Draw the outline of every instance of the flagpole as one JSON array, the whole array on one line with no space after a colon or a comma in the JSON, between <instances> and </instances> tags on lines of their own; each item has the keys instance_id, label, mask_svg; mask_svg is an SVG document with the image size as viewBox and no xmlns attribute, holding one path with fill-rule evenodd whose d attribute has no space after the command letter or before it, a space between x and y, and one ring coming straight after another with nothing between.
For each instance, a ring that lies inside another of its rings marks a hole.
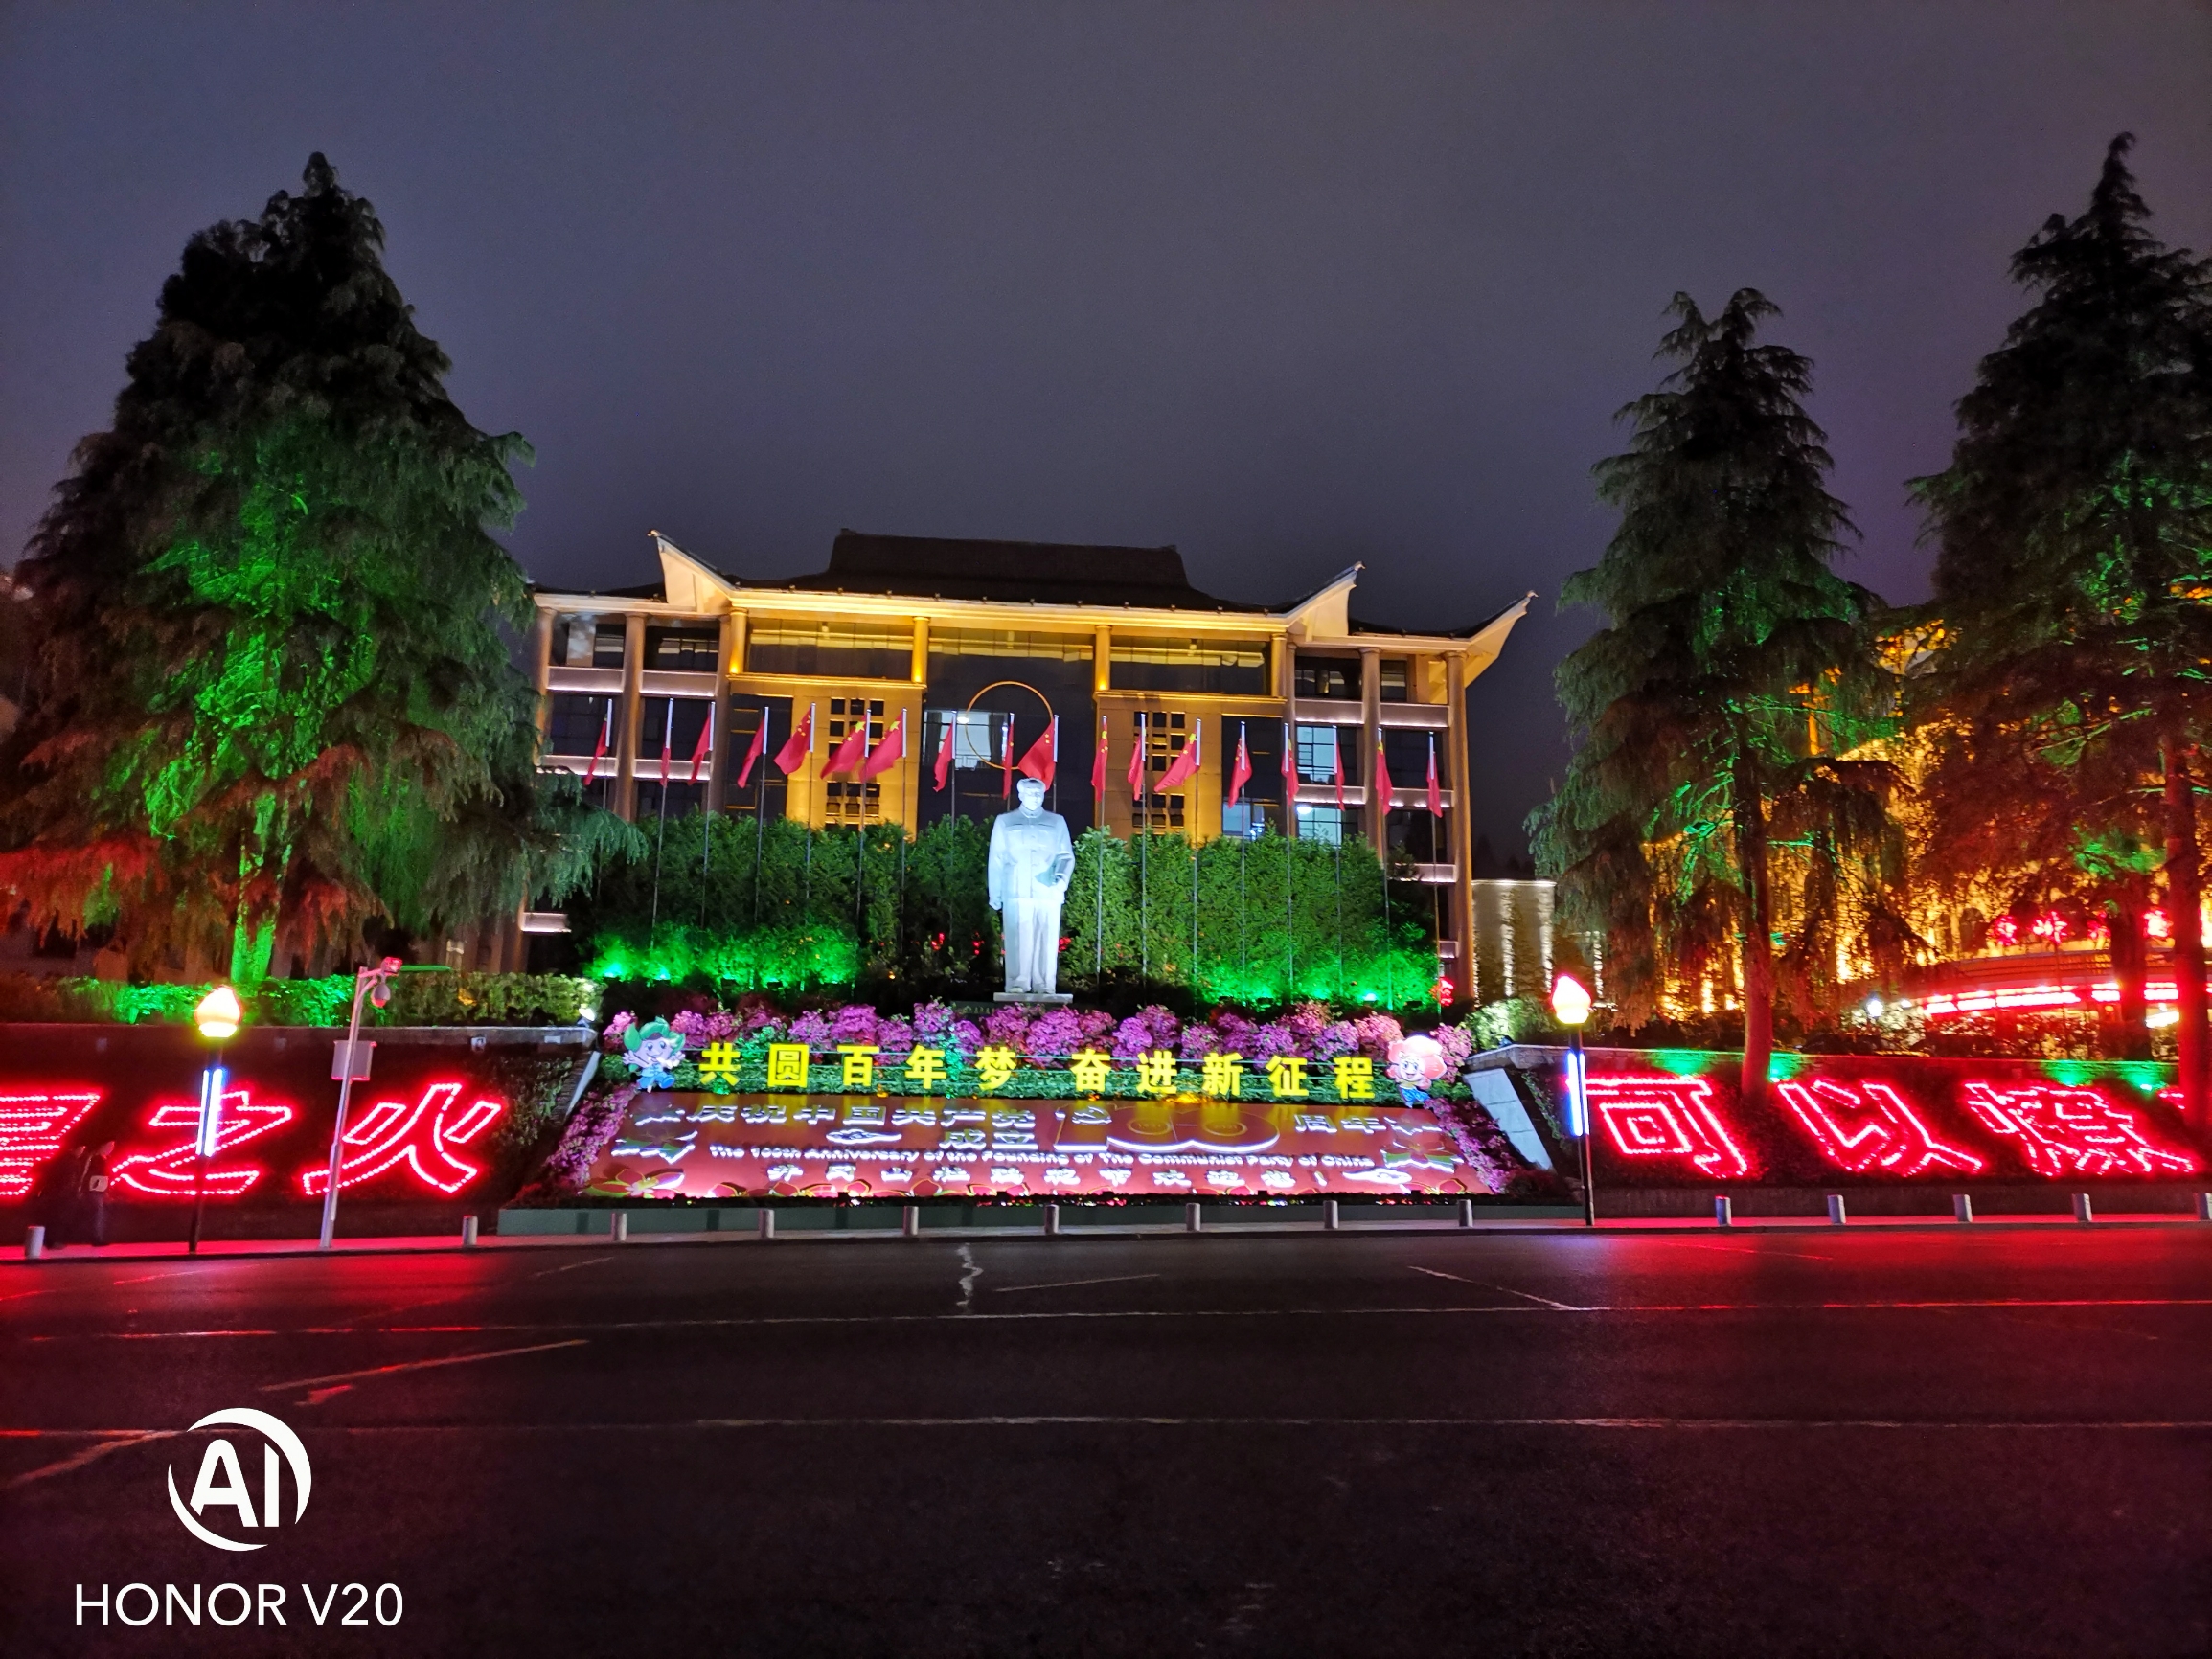
<instances>
[{"instance_id":1,"label":"flagpole","mask_svg":"<svg viewBox=\"0 0 2212 1659\"><path fill-rule=\"evenodd\" d=\"M1149 711L1139 711L1136 762L1143 791L1141 798L1142 813L1140 836L1140 979L1149 983L1149 850L1150 830Z\"/></svg>"},{"instance_id":2,"label":"flagpole","mask_svg":"<svg viewBox=\"0 0 2212 1659\"><path fill-rule=\"evenodd\" d=\"M765 755L766 731L769 721L769 709L764 701L759 712L761 738L764 752L759 763L760 768L756 787L756 859L753 882L752 908L752 924L757 931L759 923L759 906L762 867L764 849L764 827L765 777L769 762Z\"/></svg>"},{"instance_id":3,"label":"flagpole","mask_svg":"<svg viewBox=\"0 0 2212 1659\"><path fill-rule=\"evenodd\" d=\"M661 751L659 807L647 945L649 955L654 951L653 936L657 929L657 909L662 852L664 844L669 783L668 777L673 728L673 714L675 699L672 696L666 700L663 747Z\"/></svg>"},{"instance_id":4,"label":"flagpole","mask_svg":"<svg viewBox=\"0 0 2212 1659\"><path fill-rule=\"evenodd\" d=\"M702 752L708 763L708 788L700 803L702 821L702 871L700 926L703 931L707 925L708 887L711 876L711 827L715 813L711 810L713 787L718 759L714 748L715 716L719 699L710 700ZM698 759L695 757L692 783L697 783Z\"/></svg>"}]
</instances>

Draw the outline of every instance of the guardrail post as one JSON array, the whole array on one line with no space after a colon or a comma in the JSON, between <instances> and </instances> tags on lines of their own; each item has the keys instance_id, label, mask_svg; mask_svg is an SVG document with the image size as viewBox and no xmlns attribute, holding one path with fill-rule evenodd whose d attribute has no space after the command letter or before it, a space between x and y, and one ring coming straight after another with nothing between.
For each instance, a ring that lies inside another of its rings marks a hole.
<instances>
[{"instance_id":1,"label":"guardrail post","mask_svg":"<svg viewBox=\"0 0 2212 1659\"><path fill-rule=\"evenodd\" d=\"M24 1246L24 1259L31 1261L41 1260L45 1252L46 1229L43 1225L34 1225L27 1228Z\"/></svg>"},{"instance_id":2,"label":"guardrail post","mask_svg":"<svg viewBox=\"0 0 2212 1659\"><path fill-rule=\"evenodd\" d=\"M1474 1224L1474 1207L1471 1199L1461 1199L1458 1208L1458 1226L1462 1228L1471 1228Z\"/></svg>"},{"instance_id":3,"label":"guardrail post","mask_svg":"<svg viewBox=\"0 0 2212 1659\"><path fill-rule=\"evenodd\" d=\"M1732 1200L1727 1194L1716 1195L1714 1202L1715 1218L1717 1226L1725 1227L1733 1226Z\"/></svg>"},{"instance_id":4,"label":"guardrail post","mask_svg":"<svg viewBox=\"0 0 2212 1659\"><path fill-rule=\"evenodd\" d=\"M1194 1234L1201 1231L1202 1223L1200 1203L1193 1201L1185 1204L1185 1223L1186 1231Z\"/></svg>"},{"instance_id":5,"label":"guardrail post","mask_svg":"<svg viewBox=\"0 0 2212 1659\"><path fill-rule=\"evenodd\" d=\"M918 1206L908 1205L903 1208L901 1222L901 1233L903 1238L914 1239L919 1238L921 1223L921 1212Z\"/></svg>"},{"instance_id":6,"label":"guardrail post","mask_svg":"<svg viewBox=\"0 0 2212 1659\"><path fill-rule=\"evenodd\" d=\"M612 1215L610 1225L610 1241L620 1244L627 1241L628 1232L628 1216L627 1211L617 1210Z\"/></svg>"},{"instance_id":7,"label":"guardrail post","mask_svg":"<svg viewBox=\"0 0 2212 1659\"><path fill-rule=\"evenodd\" d=\"M1972 1224L1973 1220L1973 1201L1971 1194L1960 1193L1952 1195L1952 1206L1955 1222L1962 1225Z\"/></svg>"},{"instance_id":8,"label":"guardrail post","mask_svg":"<svg viewBox=\"0 0 2212 1659\"><path fill-rule=\"evenodd\" d=\"M1826 1196L1827 1216L1830 1223L1836 1226L1844 1226L1847 1222L1846 1205L1844 1195L1839 1193L1831 1193Z\"/></svg>"},{"instance_id":9,"label":"guardrail post","mask_svg":"<svg viewBox=\"0 0 2212 1659\"><path fill-rule=\"evenodd\" d=\"M1338 1201L1333 1197L1324 1201L1323 1226L1326 1231L1336 1231L1341 1229L1340 1211Z\"/></svg>"},{"instance_id":10,"label":"guardrail post","mask_svg":"<svg viewBox=\"0 0 2212 1659\"><path fill-rule=\"evenodd\" d=\"M474 1214L463 1216L461 1239L463 1249L473 1249L478 1247L479 1239L479 1219Z\"/></svg>"},{"instance_id":11,"label":"guardrail post","mask_svg":"<svg viewBox=\"0 0 2212 1659\"><path fill-rule=\"evenodd\" d=\"M758 1227L758 1236L762 1241L772 1241L776 1236L775 1214L773 1208L764 1207L759 1211Z\"/></svg>"},{"instance_id":12,"label":"guardrail post","mask_svg":"<svg viewBox=\"0 0 2212 1659\"><path fill-rule=\"evenodd\" d=\"M2088 1225L2094 1221L2091 1194L2084 1193L2078 1193L2072 1195L2072 1208L2075 1220L2080 1224Z\"/></svg>"},{"instance_id":13,"label":"guardrail post","mask_svg":"<svg viewBox=\"0 0 2212 1659\"><path fill-rule=\"evenodd\" d=\"M1061 1233L1060 1208L1056 1202L1045 1205L1044 1231L1048 1237L1059 1237Z\"/></svg>"},{"instance_id":14,"label":"guardrail post","mask_svg":"<svg viewBox=\"0 0 2212 1659\"><path fill-rule=\"evenodd\" d=\"M2212 1222L2212 1192L2201 1192L2196 1196L2196 1204L2197 1217L2200 1221Z\"/></svg>"}]
</instances>

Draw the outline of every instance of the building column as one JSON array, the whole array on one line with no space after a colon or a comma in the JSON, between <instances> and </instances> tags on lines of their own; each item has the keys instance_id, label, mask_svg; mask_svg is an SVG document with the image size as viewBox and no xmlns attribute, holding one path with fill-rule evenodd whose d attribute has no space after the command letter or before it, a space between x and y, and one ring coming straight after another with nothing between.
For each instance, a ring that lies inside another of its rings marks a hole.
<instances>
[{"instance_id":1,"label":"building column","mask_svg":"<svg viewBox=\"0 0 2212 1659\"><path fill-rule=\"evenodd\" d=\"M1364 766L1363 786L1365 799L1364 823L1365 833L1380 861L1388 864L1387 823L1389 802L1379 799L1377 756L1380 753L1380 648L1360 648L1362 718L1364 730L1363 746L1369 750Z\"/></svg>"},{"instance_id":2,"label":"building column","mask_svg":"<svg viewBox=\"0 0 2212 1659\"><path fill-rule=\"evenodd\" d=\"M536 694L535 716L539 737L541 753L550 719L550 649L553 627L553 614L539 607L536 611L531 645L533 685Z\"/></svg>"},{"instance_id":3,"label":"building column","mask_svg":"<svg viewBox=\"0 0 2212 1659\"><path fill-rule=\"evenodd\" d=\"M713 713L714 739L710 753L705 808L710 815L718 815L724 810L727 780L724 754L729 742L729 711L730 684L737 665L742 662L743 611L733 610L723 613L720 623Z\"/></svg>"},{"instance_id":4,"label":"building column","mask_svg":"<svg viewBox=\"0 0 2212 1659\"><path fill-rule=\"evenodd\" d=\"M1472 996L1474 981L1474 940L1471 876L1471 761L1465 693L1465 653L1456 651L1446 659L1446 687L1448 710L1448 735L1452 774L1452 801L1448 820L1448 842L1454 868L1451 925L1459 946L1453 971L1457 995Z\"/></svg>"},{"instance_id":5,"label":"building column","mask_svg":"<svg viewBox=\"0 0 2212 1659\"><path fill-rule=\"evenodd\" d=\"M636 810L636 769L642 719L642 698L640 693L644 652L645 618L638 613L625 617L625 660L620 724L621 738L614 789L614 809L623 819L634 821Z\"/></svg>"}]
</instances>

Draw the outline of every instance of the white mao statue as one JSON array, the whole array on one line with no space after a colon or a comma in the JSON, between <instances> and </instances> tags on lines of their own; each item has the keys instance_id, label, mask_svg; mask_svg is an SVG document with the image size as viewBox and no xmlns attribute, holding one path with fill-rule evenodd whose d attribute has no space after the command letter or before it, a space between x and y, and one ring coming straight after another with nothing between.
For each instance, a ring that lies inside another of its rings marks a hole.
<instances>
[{"instance_id":1,"label":"white mao statue","mask_svg":"<svg viewBox=\"0 0 2212 1659\"><path fill-rule=\"evenodd\" d=\"M1001 913L1006 987L1000 1000L1069 1000L1056 990L1059 934L1063 898L1075 863L1066 819L1043 808L1044 784L1026 776L1016 784L1020 807L993 820L988 858L988 896L991 906Z\"/></svg>"}]
</instances>

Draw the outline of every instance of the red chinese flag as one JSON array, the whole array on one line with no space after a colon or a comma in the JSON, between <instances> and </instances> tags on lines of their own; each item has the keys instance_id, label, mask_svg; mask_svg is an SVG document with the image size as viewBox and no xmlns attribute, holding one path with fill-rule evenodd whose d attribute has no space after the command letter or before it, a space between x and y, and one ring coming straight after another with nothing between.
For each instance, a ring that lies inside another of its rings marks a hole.
<instances>
[{"instance_id":1,"label":"red chinese flag","mask_svg":"<svg viewBox=\"0 0 2212 1659\"><path fill-rule=\"evenodd\" d=\"M1003 729L1000 762L1002 770L1002 802L1011 799L1015 769L1012 759L1012 746L1014 732L1014 721L1011 716Z\"/></svg>"},{"instance_id":2,"label":"red chinese flag","mask_svg":"<svg viewBox=\"0 0 2212 1659\"><path fill-rule=\"evenodd\" d=\"M1055 779L1057 762L1057 715L1049 720L1047 729L1024 755L1017 767L1020 773L1049 786Z\"/></svg>"},{"instance_id":3,"label":"red chinese flag","mask_svg":"<svg viewBox=\"0 0 2212 1659\"><path fill-rule=\"evenodd\" d=\"M1426 803L1428 811L1440 820L1443 808L1437 765L1434 736L1430 734L1428 746L1426 784Z\"/></svg>"},{"instance_id":4,"label":"red chinese flag","mask_svg":"<svg viewBox=\"0 0 2212 1659\"><path fill-rule=\"evenodd\" d=\"M745 788L753 767L762 760L767 720L765 709L760 711L760 716L740 774L736 781L736 788Z\"/></svg>"},{"instance_id":5,"label":"red chinese flag","mask_svg":"<svg viewBox=\"0 0 2212 1659\"><path fill-rule=\"evenodd\" d=\"M695 784L698 783L701 766L711 751L714 728L714 706L710 702L707 715L691 759L690 783Z\"/></svg>"},{"instance_id":6,"label":"red chinese flag","mask_svg":"<svg viewBox=\"0 0 2212 1659\"><path fill-rule=\"evenodd\" d=\"M815 707L810 703L804 719L797 724L774 758L775 766L787 776L801 769L811 751L812 730Z\"/></svg>"},{"instance_id":7,"label":"red chinese flag","mask_svg":"<svg viewBox=\"0 0 2212 1659\"><path fill-rule=\"evenodd\" d=\"M1107 724L1105 716L1101 716L1091 777L1091 786L1094 797L1103 797L1106 790L1109 742Z\"/></svg>"},{"instance_id":8,"label":"red chinese flag","mask_svg":"<svg viewBox=\"0 0 2212 1659\"><path fill-rule=\"evenodd\" d=\"M1197 771L1200 762L1200 739L1202 732L1202 719L1195 719L1190 739L1172 761L1156 786L1161 794L1170 793L1181 787Z\"/></svg>"},{"instance_id":9,"label":"red chinese flag","mask_svg":"<svg viewBox=\"0 0 2212 1659\"><path fill-rule=\"evenodd\" d=\"M1332 728L1334 736L1333 746L1333 759L1335 806L1340 817L1345 807L1345 778L1343 734L1341 728Z\"/></svg>"},{"instance_id":10,"label":"red chinese flag","mask_svg":"<svg viewBox=\"0 0 2212 1659\"><path fill-rule=\"evenodd\" d=\"M1297 783L1296 749L1291 724L1287 719L1283 724L1283 745L1280 769L1286 791L1286 801L1294 800Z\"/></svg>"},{"instance_id":11,"label":"red chinese flag","mask_svg":"<svg viewBox=\"0 0 2212 1659\"><path fill-rule=\"evenodd\" d=\"M1374 771L1376 794L1375 798L1380 804L1380 809L1385 813L1390 809L1394 787L1387 769L1386 757L1381 732L1379 728L1374 734Z\"/></svg>"},{"instance_id":12,"label":"red chinese flag","mask_svg":"<svg viewBox=\"0 0 2212 1659\"><path fill-rule=\"evenodd\" d=\"M830 778L844 770L858 768L868 756L867 742L869 720L865 704L861 704L861 713L823 767L821 777Z\"/></svg>"},{"instance_id":13,"label":"red chinese flag","mask_svg":"<svg viewBox=\"0 0 2212 1659\"><path fill-rule=\"evenodd\" d=\"M667 700L664 719L664 734L660 759L661 762L660 776L664 785L669 778L669 771L672 758L673 707L675 699L671 698Z\"/></svg>"},{"instance_id":14,"label":"red chinese flag","mask_svg":"<svg viewBox=\"0 0 2212 1659\"><path fill-rule=\"evenodd\" d=\"M1132 753L1128 770L1128 784L1133 803L1141 803L1145 792L1143 785L1147 763L1148 716L1140 711L1135 717L1135 730Z\"/></svg>"},{"instance_id":15,"label":"red chinese flag","mask_svg":"<svg viewBox=\"0 0 2212 1659\"><path fill-rule=\"evenodd\" d=\"M600 762L604 759L611 740L611 727L615 702L610 697L606 704L602 731L596 743L588 777L596 778Z\"/></svg>"},{"instance_id":16,"label":"red chinese flag","mask_svg":"<svg viewBox=\"0 0 2212 1659\"><path fill-rule=\"evenodd\" d=\"M1226 805L1233 807L1239 805L1243 788L1253 775L1249 760L1244 724L1241 721L1239 740L1230 774Z\"/></svg>"},{"instance_id":17,"label":"red chinese flag","mask_svg":"<svg viewBox=\"0 0 2212 1659\"><path fill-rule=\"evenodd\" d=\"M902 709L894 729L865 761L859 769L858 776L862 781L874 779L904 757L905 751L905 715Z\"/></svg>"},{"instance_id":18,"label":"red chinese flag","mask_svg":"<svg viewBox=\"0 0 2212 1659\"><path fill-rule=\"evenodd\" d=\"M956 716L946 718L934 766L934 787L937 792L943 792L946 787L954 758Z\"/></svg>"}]
</instances>

